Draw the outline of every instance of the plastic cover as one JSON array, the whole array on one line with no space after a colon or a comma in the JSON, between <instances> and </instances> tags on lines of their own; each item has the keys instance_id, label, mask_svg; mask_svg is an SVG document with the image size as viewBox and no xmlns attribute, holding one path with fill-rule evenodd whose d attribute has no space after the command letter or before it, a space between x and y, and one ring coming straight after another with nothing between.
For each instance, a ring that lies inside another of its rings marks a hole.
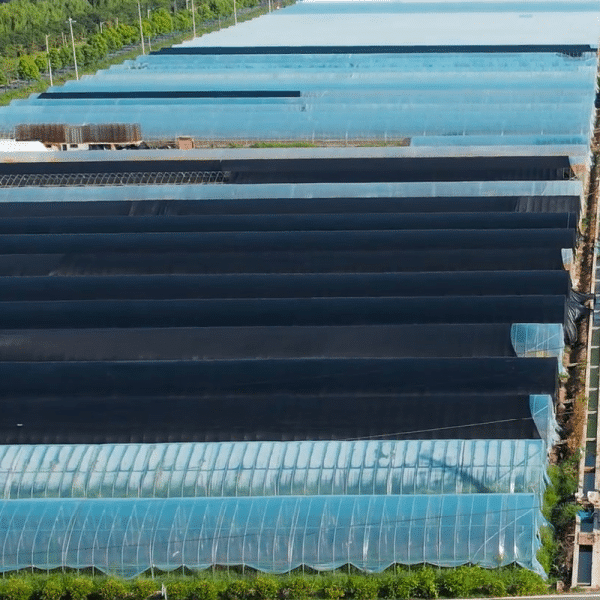
<instances>
[{"instance_id":1,"label":"plastic cover","mask_svg":"<svg viewBox=\"0 0 600 600\"><path fill-rule=\"evenodd\" d=\"M213 565L244 565L266 572L286 572L303 565L318 569L331 569L350 564L367 571L378 572L393 564L429 564L448 567L471 563L491 568L515 563L543 574L535 555L540 546L537 534L543 522L538 496L533 494L471 494L435 496L341 496L228 498L79 500L73 499L13 500L0 502L0 571L10 571L30 567L42 569L95 567L102 571L132 577L153 568L170 570L184 566L193 569L204 569Z\"/></svg>"},{"instance_id":2,"label":"plastic cover","mask_svg":"<svg viewBox=\"0 0 600 600\"><path fill-rule=\"evenodd\" d=\"M532 416L538 430L540 436L546 443L548 448L552 447L559 439L559 427L555 417L554 407L552 397L548 395L542 394L538 395L534 394L530 396L530 407Z\"/></svg>"},{"instance_id":3,"label":"plastic cover","mask_svg":"<svg viewBox=\"0 0 600 600\"><path fill-rule=\"evenodd\" d=\"M560 372L566 374L565 368L563 364L563 357L565 342L565 332L562 324L556 323L552 324L548 323L517 323L512 325L511 330L511 342L518 357L548 357L553 356L557 358Z\"/></svg>"},{"instance_id":4,"label":"plastic cover","mask_svg":"<svg viewBox=\"0 0 600 600\"><path fill-rule=\"evenodd\" d=\"M541 440L459 440L252 442L75 445L0 445L0 493L4 499L47 498L189 497L320 495L503 493L540 493L544 490L547 445ZM544 402L538 402L540 412L544 410ZM538 427L544 423L538 418Z\"/></svg>"},{"instance_id":5,"label":"plastic cover","mask_svg":"<svg viewBox=\"0 0 600 600\"><path fill-rule=\"evenodd\" d=\"M487 144L505 144L505 136L525 135L536 138L527 142L556 144L562 136L571 144L576 136L589 135L592 126L590 108L595 97L596 55L590 51L576 58L555 52L526 53L516 52L488 53L441 52L437 53L328 54L228 55L214 53L200 56L158 55L144 56L64 87L64 92L112 92L125 85L130 92L137 85L137 91L170 90L170 98L111 98L51 99L34 95L0 110L0 118L7 129L23 123L59 123L76 124L139 123L145 139L167 137L177 130L201 139L302 139L311 141L357 139L405 140L412 137L446 138L446 145L455 145L462 138L487 136ZM293 92L296 97L187 98L183 93L192 86L196 90L220 92ZM271 15L255 21L255 40L269 36ZM337 20L359 19L365 31L365 15L353 13L352 3L343 3L349 10ZM202 112L203 119L189 120L189 113ZM518 24L530 21L513 14ZM568 13L560 13L561 20L572 16ZM299 3L304 11L310 3ZM301 23L307 20L306 14L299 17ZM233 34L239 37L238 26Z\"/></svg>"}]
</instances>

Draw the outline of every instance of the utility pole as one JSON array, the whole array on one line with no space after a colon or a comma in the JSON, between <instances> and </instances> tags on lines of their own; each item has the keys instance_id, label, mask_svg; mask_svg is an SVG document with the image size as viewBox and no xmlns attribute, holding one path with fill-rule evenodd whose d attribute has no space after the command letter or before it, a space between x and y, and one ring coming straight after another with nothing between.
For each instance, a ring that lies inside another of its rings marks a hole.
<instances>
[{"instance_id":1,"label":"utility pole","mask_svg":"<svg viewBox=\"0 0 600 600\"><path fill-rule=\"evenodd\" d=\"M75 22L71 17L69 17L68 22L69 22L71 39L72 43L72 47L74 62L76 78L77 80L79 79L78 72L78 67L77 63L73 32L72 23Z\"/></svg>"},{"instance_id":2,"label":"utility pole","mask_svg":"<svg viewBox=\"0 0 600 600\"><path fill-rule=\"evenodd\" d=\"M272 9L271 6L271 0L268 0L268 12L270 13Z\"/></svg>"},{"instance_id":3,"label":"utility pole","mask_svg":"<svg viewBox=\"0 0 600 600\"><path fill-rule=\"evenodd\" d=\"M140 31L141 42L142 54L145 55L145 51L144 40L142 23L141 10L140 2L141 1L137 0L138 10L139 23Z\"/></svg>"},{"instance_id":4,"label":"utility pole","mask_svg":"<svg viewBox=\"0 0 600 600\"><path fill-rule=\"evenodd\" d=\"M192 12L193 32L193 36L195 39L196 35L196 28L195 13L195 9L194 0L191 0L192 8Z\"/></svg>"},{"instance_id":5,"label":"utility pole","mask_svg":"<svg viewBox=\"0 0 600 600\"><path fill-rule=\"evenodd\" d=\"M149 33L148 40L148 44L149 52L150 54L152 50L151 47L151 34ZM149 8L147 8L147 18L150 22L150 17L151 9Z\"/></svg>"},{"instance_id":6,"label":"utility pole","mask_svg":"<svg viewBox=\"0 0 600 600\"><path fill-rule=\"evenodd\" d=\"M233 0L234 16L234 24L237 25L237 15L236 4L236 0Z\"/></svg>"},{"instance_id":7,"label":"utility pole","mask_svg":"<svg viewBox=\"0 0 600 600\"><path fill-rule=\"evenodd\" d=\"M48 63L48 69L50 81L50 86L53 86L53 79L51 65L51 61L49 53L49 44L48 40L49 36L47 33L45 37L46 41L46 47Z\"/></svg>"}]
</instances>

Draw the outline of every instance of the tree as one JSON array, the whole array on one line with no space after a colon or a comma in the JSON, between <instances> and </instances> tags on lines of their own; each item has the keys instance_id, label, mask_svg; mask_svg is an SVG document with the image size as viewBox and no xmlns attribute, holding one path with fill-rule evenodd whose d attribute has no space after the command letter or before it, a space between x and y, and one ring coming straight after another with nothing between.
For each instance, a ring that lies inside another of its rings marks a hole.
<instances>
[{"instance_id":1,"label":"tree","mask_svg":"<svg viewBox=\"0 0 600 600\"><path fill-rule=\"evenodd\" d=\"M184 9L180 11L175 15L174 24L175 29L179 31L186 31L191 29L193 24L190 11Z\"/></svg>"},{"instance_id":2,"label":"tree","mask_svg":"<svg viewBox=\"0 0 600 600\"><path fill-rule=\"evenodd\" d=\"M58 70L63 66L63 62L62 62L59 50L55 48L51 48L49 53L52 69Z\"/></svg>"},{"instance_id":3,"label":"tree","mask_svg":"<svg viewBox=\"0 0 600 600\"><path fill-rule=\"evenodd\" d=\"M103 32L100 36L104 41L107 45L108 50L115 50L121 48L123 45L123 40L120 31L118 31L122 28L109 28L105 28Z\"/></svg>"},{"instance_id":4,"label":"tree","mask_svg":"<svg viewBox=\"0 0 600 600\"><path fill-rule=\"evenodd\" d=\"M24 55L20 57L18 65L18 75L20 79L29 80L36 80L40 79L40 72L38 67L35 61L32 56L28 55Z\"/></svg>"},{"instance_id":5,"label":"tree","mask_svg":"<svg viewBox=\"0 0 600 600\"><path fill-rule=\"evenodd\" d=\"M201 21L207 21L214 18L214 15L207 3L202 3L197 9L198 15Z\"/></svg>"},{"instance_id":6,"label":"tree","mask_svg":"<svg viewBox=\"0 0 600 600\"><path fill-rule=\"evenodd\" d=\"M69 46L65 44L59 48L59 53L62 66L69 66L73 64L72 50Z\"/></svg>"},{"instance_id":7,"label":"tree","mask_svg":"<svg viewBox=\"0 0 600 600\"><path fill-rule=\"evenodd\" d=\"M34 56L34 60L37 66L40 73L48 70L48 61L47 54L43 53L45 54L38 54Z\"/></svg>"},{"instance_id":8,"label":"tree","mask_svg":"<svg viewBox=\"0 0 600 600\"><path fill-rule=\"evenodd\" d=\"M91 37L88 42L89 45L94 48L97 58L102 58L108 54L109 48L106 40L104 36L99 34L96 34Z\"/></svg>"},{"instance_id":9,"label":"tree","mask_svg":"<svg viewBox=\"0 0 600 600\"><path fill-rule=\"evenodd\" d=\"M152 13L151 19L154 30L158 33L166 33L172 31L173 27L173 22L170 14L163 8L162 8Z\"/></svg>"},{"instance_id":10,"label":"tree","mask_svg":"<svg viewBox=\"0 0 600 600\"><path fill-rule=\"evenodd\" d=\"M151 21L147 19L143 19L142 22L142 29L144 37L151 37L154 33L152 23Z\"/></svg>"}]
</instances>

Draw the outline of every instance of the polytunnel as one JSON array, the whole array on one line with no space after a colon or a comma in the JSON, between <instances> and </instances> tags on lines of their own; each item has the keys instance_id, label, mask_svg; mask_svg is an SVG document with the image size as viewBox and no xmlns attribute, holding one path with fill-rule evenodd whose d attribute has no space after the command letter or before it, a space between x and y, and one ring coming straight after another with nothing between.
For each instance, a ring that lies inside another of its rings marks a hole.
<instances>
[{"instance_id":1,"label":"polytunnel","mask_svg":"<svg viewBox=\"0 0 600 600\"><path fill-rule=\"evenodd\" d=\"M14 330L0 334L0 357L5 360L39 361L144 360L241 359L249 354L264 358L290 358L306 356L326 356L332 358L360 358L395 357L399 358L438 357L557 357L561 366L564 346L564 332L561 324L436 324L388 325L320 326L273 326L180 328L126 329Z\"/></svg>"},{"instance_id":2,"label":"polytunnel","mask_svg":"<svg viewBox=\"0 0 600 600\"><path fill-rule=\"evenodd\" d=\"M319 570L332 569L348 564L367 571L378 572L393 564L427 564L450 567L474 562L492 568L515 563L542 573L535 554L540 546L536 531L544 524L537 495L523 494L494 494L370 496L306 496L235 498L124 499L96 500L59 499L0 501L1 571L10 571L32 566L44 570L65 567L81 569L92 566L107 573L131 577L155 568L168 571L184 566L190 569L205 569L213 565L242 565L269 572L286 572L303 565Z\"/></svg>"},{"instance_id":3,"label":"polytunnel","mask_svg":"<svg viewBox=\"0 0 600 600\"><path fill-rule=\"evenodd\" d=\"M512 493L542 494L545 484L548 445L542 440L457 440L251 442L132 444L46 445L7 445L0 447L0 492L5 500L39 498L144 498L345 495L372 495Z\"/></svg>"},{"instance_id":4,"label":"polytunnel","mask_svg":"<svg viewBox=\"0 0 600 600\"><path fill-rule=\"evenodd\" d=\"M270 394L205 395L174 393L169 388L135 396L120 392L73 395L65 392L57 398L53 389L5 400L0 430L0 439L11 444L157 443L167 440L204 442L237 441L351 440L358 439L543 439L550 445L555 438L556 429L552 404L557 369L555 359L548 359L550 369L546 387L526 381L524 375L514 370L500 374L500 378L512 376L518 379L519 389L513 391L501 385L494 390L456 392L455 380L447 383L450 392L401 394L368 392L356 393L299 394L279 392ZM464 371L457 376L466 380L468 373ZM139 417L143 407L144 419Z\"/></svg>"}]
</instances>

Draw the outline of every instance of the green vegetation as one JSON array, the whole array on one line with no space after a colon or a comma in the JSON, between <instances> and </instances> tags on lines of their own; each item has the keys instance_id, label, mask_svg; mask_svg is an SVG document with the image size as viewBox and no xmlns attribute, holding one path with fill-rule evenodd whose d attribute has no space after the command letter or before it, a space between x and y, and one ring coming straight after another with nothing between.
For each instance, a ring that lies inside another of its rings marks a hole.
<instances>
[{"instance_id":1,"label":"green vegetation","mask_svg":"<svg viewBox=\"0 0 600 600\"><path fill-rule=\"evenodd\" d=\"M551 525L542 529L541 535L542 547L539 551L537 558L547 573L553 578L564 578L567 574L565 570L565 549L562 543L575 521L576 514L582 509L575 501L575 494L578 488L578 467L580 456L577 451L558 465L549 466L548 473L550 481L545 491L542 512Z\"/></svg>"},{"instance_id":2,"label":"green vegetation","mask_svg":"<svg viewBox=\"0 0 600 600\"><path fill-rule=\"evenodd\" d=\"M94 72L111 64L139 55L140 33L137 0L14 0L0 4L0 87L6 88L18 80L18 89L5 89L0 101L4 105L14 99L45 90L49 63L52 67L55 83L59 85L69 78L68 74L74 66L73 53L67 21L69 16L74 19L75 53L80 74ZM152 50L180 42L192 31L193 21L190 0L140 0L145 45L152 39ZM198 0L195 4L196 33L201 34L232 23L233 0ZM258 6L260 0L236 0L239 22L267 11ZM138 48L127 56L115 56L134 44ZM50 51L46 53L46 34Z\"/></svg>"},{"instance_id":3,"label":"green vegetation","mask_svg":"<svg viewBox=\"0 0 600 600\"><path fill-rule=\"evenodd\" d=\"M123 27L134 26L133 36L139 39L139 17L137 0L45 0L12 0L0 5L0 54L6 58L17 58L24 54L33 54L46 51L46 34L51 48L57 48L65 59L71 60L70 35L67 21L70 16L73 20L73 30L76 41L85 42L99 51L105 45L111 48L111 40L118 45L119 39L130 35ZM175 30L190 30L192 26L191 4L185 0L140 0L143 32L145 36L163 34ZM199 0L195 5L197 23L230 15L233 11L233 0ZM239 0L236 5L238 10L258 5L258 0Z\"/></svg>"},{"instance_id":4,"label":"green vegetation","mask_svg":"<svg viewBox=\"0 0 600 600\"><path fill-rule=\"evenodd\" d=\"M378 575L361 574L352 567L322 574L303 574L299 572L287 575L245 574L221 569L196 575L183 575L163 574L155 578L143 577L131 580L100 576L78 575L74 573L54 573L47 575L24 573L8 575L0 580L0 600L143 600L157 595L164 583L169 600L326 600L351 599L355 600L478 597L511 595L518 596L547 594L547 586L539 575L518 567L510 567L488 570L475 566L464 566L453 569L439 569L427 566L412 569L393 567Z\"/></svg>"}]
</instances>

